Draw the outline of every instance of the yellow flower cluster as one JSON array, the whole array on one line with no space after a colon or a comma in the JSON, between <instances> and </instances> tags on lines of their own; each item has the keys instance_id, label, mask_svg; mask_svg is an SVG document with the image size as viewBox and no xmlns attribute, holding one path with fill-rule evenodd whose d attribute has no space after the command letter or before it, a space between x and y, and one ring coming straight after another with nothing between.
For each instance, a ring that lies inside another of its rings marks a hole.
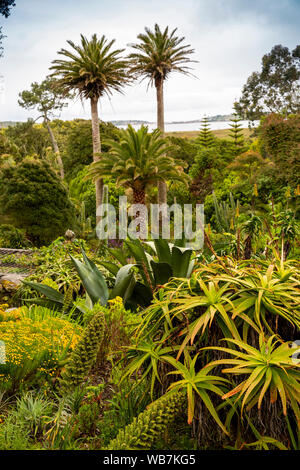
<instances>
[{"instance_id":1,"label":"yellow flower cluster","mask_svg":"<svg viewBox=\"0 0 300 470\"><path fill-rule=\"evenodd\" d=\"M43 357L38 366L37 370L45 373L49 375L53 375L58 365L62 353L67 350L74 348L81 334L82 330L80 326L69 321L55 316L48 315L43 318L31 318L26 309L17 309L19 313L15 313L15 318L5 319L5 321L0 321L0 341L4 342L6 360L5 364L0 364L0 377L9 380L12 374L16 374L18 369L23 367L25 363L36 360L37 357ZM14 312L8 312L7 315L12 314Z\"/></svg>"},{"instance_id":2,"label":"yellow flower cluster","mask_svg":"<svg viewBox=\"0 0 300 470\"><path fill-rule=\"evenodd\" d=\"M12 310L7 310L9 306L8 304L1 304L0 307L0 322L13 320L12 321L20 320L22 316L21 313L20 308L16 308Z\"/></svg>"},{"instance_id":3,"label":"yellow flower cluster","mask_svg":"<svg viewBox=\"0 0 300 470\"><path fill-rule=\"evenodd\" d=\"M119 307L123 307L123 301L121 297L120 296L116 296L116 297L110 300L108 300L108 301L110 308Z\"/></svg>"}]
</instances>

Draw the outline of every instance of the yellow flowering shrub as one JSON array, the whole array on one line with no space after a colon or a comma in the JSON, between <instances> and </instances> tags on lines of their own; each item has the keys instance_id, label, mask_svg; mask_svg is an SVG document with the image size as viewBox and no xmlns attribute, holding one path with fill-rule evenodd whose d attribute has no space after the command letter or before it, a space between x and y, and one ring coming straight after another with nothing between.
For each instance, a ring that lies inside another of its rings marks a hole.
<instances>
[{"instance_id":1,"label":"yellow flowering shrub","mask_svg":"<svg viewBox=\"0 0 300 470\"><path fill-rule=\"evenodd\" d=\"M21 314L20 308L11 309L7 310L9 306L8 304L1 304L0 307L0 322L7 321L14 321L21 319L22 315Z\"/></svg>"},{"instance_id":2,"label":"yellow flowering shrub","mask_svg":"<svg viewBox=\"0 0 300 470\"><path fill-rule=\"evenodd\" d=\"M25 380L28 375L32 378L32 375L42 376L46 378L54 375L68 351L72 350L80 337L82 329L79 325L56 315L52 312L44 307L39 307L35 306L33 310L26 307L2 314L2 322L0 319L0 340L5 346L5 362L0 365L0 378L14 389L16 384Z\"/></svg>"}]
</instances>

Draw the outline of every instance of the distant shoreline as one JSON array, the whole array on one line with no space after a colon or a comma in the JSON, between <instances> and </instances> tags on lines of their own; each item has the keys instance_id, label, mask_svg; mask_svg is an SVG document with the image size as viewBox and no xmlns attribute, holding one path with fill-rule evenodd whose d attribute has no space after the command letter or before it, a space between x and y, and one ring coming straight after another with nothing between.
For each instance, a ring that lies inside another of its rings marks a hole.
<instances>
[{"instance_id":1,"label":"distant shoreline","mask_svg":"<svg viewBox=\"0 0 300 470\"><path fill-rule=\"evenodd\" d=\"M153 121L141 120L137 120L129 119L127 120L111 120L103 121L111 123L117 127L122 126L128 126L129 124L134 125L148 125L153 126L157 123ZM228 115L218 115L207 117L207 123L222 122L229 122L233 115ZM203 122L203 118L201 119L192 120L184 121L169 121L165 122L166 125L195 124L200 124ZM15 125L22 122L27 122L25 121L0 121L0 128L2 128ZM76 119L78 118L73 118Z\"/></svg>"},{"instance_id":2,"label":"distant shoreline","mask_svg":"<svg viewBox=\"0 0 300 470\"><path fill-rule=\"evenodd\" d=\"M143 125L141 124L149 125L153 125L157 124L153 121L141 120L110 120L106 122L110 122L116 126L132 124L135 125ZM230 115L223 115L207 116L207 122L210 123L217 122L222 121L220 122L230 121L233 116L234 115L228 114ZM189 124L201 124L203 121L203 117L202 119L198 119L185 121L166 121L165 123L166 125Z\"/></svg>"}]
</instances>

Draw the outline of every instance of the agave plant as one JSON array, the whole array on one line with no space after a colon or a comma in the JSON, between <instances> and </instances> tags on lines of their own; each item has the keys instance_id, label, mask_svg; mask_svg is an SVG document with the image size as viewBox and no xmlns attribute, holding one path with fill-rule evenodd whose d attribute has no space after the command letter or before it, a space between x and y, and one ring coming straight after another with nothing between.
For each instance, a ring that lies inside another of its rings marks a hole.
<instances>
[{"instance_id":1,"label":"agave plant","mask_svg":"<svg viewBox=\"0 0 300 470\"><path fill-rule=\"evenodd\" d=\"M122 298L124 304L131 295L135 285L135 280L133 270L133 264L128 264L120 268L116 275L114 286L110 291L103 275L99 270L93 261L88 258L82 247L83 262L76 259L70 255L73 264L76 269L86 291L87 301L91 306L98 302L102 305L105 306L109 300L118 296ZM42 298L26 299L32 303L46 305L63 310L65 302L65 296L61 293L52 287L41 283L35 283L27 281L22 281L27 285L46 297ZM73 307L72 301L69 308ZM81 309L77 304L77 309Z\"/></svg>"},{"instance_id":2,"label":"agave plant","mask_svg":"<svg viewBox=\"0 0 300 470\"><path fill-rule=\"evenodd\" d=\"M300 373L299 366L293 362L291 357L292 353L289 343L282 343L278 346L279 342L274 335L267 339L261 334L259 338L259 350L242 341L229 338L223 339L237 346L240 349L233 349L222 347L209 347L203 349L211 349L218 350L235 358L226 358L214 361L210 363L206 366L210 371L212 367L224 364L232 365L234 367L223 369L223 373L238 375L247 375L247 378L222 397L224 400L236 395L241 404L241 414L246 405L248 411L257 404L259 410L260 409L264 398L269 390L271 404L276 402L279 395L282 407L283 414L287 416L287 408L289 403L294 413L299 427L300 425Z\"/></svg>"},{"instance_id":3,"label":"agave plant","mask_svg":"<svg viewBox=\"0 0 300 470\"><path fill-rule=\"evenodd\" d=\"M151 242L145 242L144 246L139 239L134 240L128 240L124 243L128 251L128 257L124 255L124 250L116 249L110 249L111 253L121 265L126 266L128 258L133 258L135 261L135 265L138 269L142 282L137 282L132 294L130 301L132 303L136 302L139 294L144 297L144 301L142 305L146 306L150 304L153 296L153 291L167 282L173 277L184 278L189 278L193 270L195 262L192 258L193 252L192 248L178 246L170 243L163 239L158 239ZM109 262L101 262L102 266L115 276L119 269L119 265ZM145 245L151 251L152 255L145 249Z\"/></svg>"}]
</instances>

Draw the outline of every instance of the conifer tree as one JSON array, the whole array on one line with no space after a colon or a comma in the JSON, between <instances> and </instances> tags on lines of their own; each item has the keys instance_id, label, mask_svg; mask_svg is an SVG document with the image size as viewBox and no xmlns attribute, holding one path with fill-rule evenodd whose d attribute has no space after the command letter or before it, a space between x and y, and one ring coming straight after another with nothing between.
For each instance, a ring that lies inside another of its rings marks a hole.
<instances>
[{"instance_id":1,"label":"conifer tree","mask_svg":"<svg viewBox=\"0 0 300 470\"><path fill-rule=\"evenodd\" d=\"M205 116L202 121L201 127L200 129L200 133L195 142L201 145L201 147L207 148L212 147L214 140L214 138L209 126L208 120L207 116Z\"/></svg>"},{"instance_id":2,"label":"conifer tree","mask_svg":"<svg viewBox=\"0 0 300 470\"><path fill-rule=\"evenodd\" d=\"M241 120L237 114L234 114L230 121L231 122L230 126L229 135L230 138L233 146L234 154L238 155L243 152L245 143L244 141L243 130L241 124Z\"/></svg>"}]
</instances>

